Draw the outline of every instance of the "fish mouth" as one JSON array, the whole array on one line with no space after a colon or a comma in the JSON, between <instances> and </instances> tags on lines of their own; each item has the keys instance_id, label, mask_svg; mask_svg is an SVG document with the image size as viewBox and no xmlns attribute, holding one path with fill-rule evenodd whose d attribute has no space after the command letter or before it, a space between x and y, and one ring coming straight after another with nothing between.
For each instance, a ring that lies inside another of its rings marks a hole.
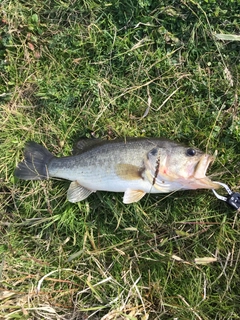
<instances>
[{"instance_id":1,"label":"fish mouth","mask_svg":"<svg viewBox=\"0 0 240 320\"><path fill-rule=\"evenodd\" d=\"M209 178L206 175L207 170L210 164L213 163L216 158L216 151L214 155L212 155L204 154L200 159L195 169L194 175L193 176L195 180L196 184L200 185L197 187L199 188L218 189L220 186Z\"/></svg>"}]
</instances>

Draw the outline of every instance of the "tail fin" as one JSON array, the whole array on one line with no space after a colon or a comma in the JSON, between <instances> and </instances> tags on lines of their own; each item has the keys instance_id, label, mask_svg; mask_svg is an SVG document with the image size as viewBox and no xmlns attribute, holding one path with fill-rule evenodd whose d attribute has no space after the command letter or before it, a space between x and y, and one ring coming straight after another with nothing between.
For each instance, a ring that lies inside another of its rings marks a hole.
<instances>
[{"instance_id":1,"label":"tail fin","mask_svg":"<svg viewBox=\"0 0 240 320\"><path fill-rule=\"evenodd\" d=\"M34 142L28 142L25 147L24 154L24 160L18 164L17 168L15 169L14 174L17 178L25 180L41 180L48 179L49 177L48 168L48 164L50 160L54 157L46 148Z\"/></svg>"}]
</instances>

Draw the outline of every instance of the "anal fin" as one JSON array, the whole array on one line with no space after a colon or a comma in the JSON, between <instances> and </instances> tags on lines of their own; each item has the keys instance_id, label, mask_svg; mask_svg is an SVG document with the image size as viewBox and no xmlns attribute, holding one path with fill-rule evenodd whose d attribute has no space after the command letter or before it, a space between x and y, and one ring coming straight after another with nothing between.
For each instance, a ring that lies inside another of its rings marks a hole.
<instances>
[{"instance_id":1,"label":"anal fin","mask_svg":"<svg viewBox=\"0 0 240 320\"><path fill-rule=\"evenodd\" d=\"M93 192L95 191L87 189L86 188L80 185L77 181L72 181L70 185L67 193L67 197L68 201L72 202L73 203L81 201L85 199Z\"/></svg>"},{"instance_id":2,"label":"anal fin","mask_svg":"<svg viewBox=\"0 0 240 320\"><path fill-rule=\"evenodd\" d=\"M128 188L125 192L124 194L123 201L124 204L128 204L139 201L145 194L145 192L140 190L133 190Z\"/></svg>"}]
</instances>

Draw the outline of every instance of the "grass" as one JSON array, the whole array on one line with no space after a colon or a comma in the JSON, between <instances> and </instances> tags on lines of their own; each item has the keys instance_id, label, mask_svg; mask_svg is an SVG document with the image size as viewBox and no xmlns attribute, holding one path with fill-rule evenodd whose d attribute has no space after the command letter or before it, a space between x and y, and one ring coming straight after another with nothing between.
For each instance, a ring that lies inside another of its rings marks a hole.
<instances>
[{"instance_id":1,"label":"grass","mask_svg":"<svg viewBox=\"0 0 240 320\"><path fill-rule=\"evenodd\" d=\"M239 294L239 245L240 227L238 214L214 197L211 191L188 191L165 195L152 195L133 205L123 205L121 194L101 192L92 195L85 201L75 204L66 201L68 182L56 180L36 182L22 182L13 177L13 170L21 159L25 143L30 140L40 142L55 154L61 156L71 154L73 144L82 136L109 139L132 136L163 136L198 147L208 152L218 151L217 160L209 171L214 179L227 183L235 191L239 190L240 119L239 114L239 46L238 1L225 1L221 6L212 1L175 1L165 0L159 3L151 0L113 1L22 1L3 0L1 4L0 65L0 121L1 160L0 165L0 282L0 319L7 319L164 319L240 319ZM197 265L195 258L215 258L215 262ZM219 40L215 34L225 36Z\"/></svg>"}]
</instances>

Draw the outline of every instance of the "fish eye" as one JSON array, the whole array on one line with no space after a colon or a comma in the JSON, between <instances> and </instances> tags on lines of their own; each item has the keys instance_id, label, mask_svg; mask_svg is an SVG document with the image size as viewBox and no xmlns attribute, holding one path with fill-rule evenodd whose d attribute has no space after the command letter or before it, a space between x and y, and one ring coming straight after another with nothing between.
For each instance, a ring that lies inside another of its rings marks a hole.
<instances>
[{"instance_id":1,"label":"fish eye","mask_svg":"<svg viewBox=\"0 0 240 320\"><path fill-rule=\"evenodd\" d=\"M190 148L186 150L186 154L187 156L191 156L191 157L196 155L196 150L191 148Z\"/></svg>"}]
</instances>

